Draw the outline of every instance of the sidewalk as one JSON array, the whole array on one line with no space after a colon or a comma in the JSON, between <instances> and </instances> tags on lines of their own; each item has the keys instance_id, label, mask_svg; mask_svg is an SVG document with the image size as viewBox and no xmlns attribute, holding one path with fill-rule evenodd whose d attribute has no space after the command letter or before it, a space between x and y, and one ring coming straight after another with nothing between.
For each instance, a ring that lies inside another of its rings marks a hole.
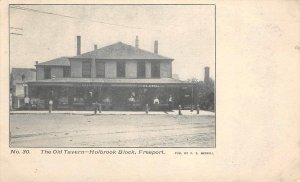
<instances>
[{"instance_id":1,"label":"sidewalk","mask_svg":"<svg viewBox=\"0 0 300 182\"><path fill-rule=\"evenodd\" d=\"M146 115L145 111L102 111L100 114L98 111L97 115ZM54 111L56 110L52 111L52 114L64 114L83 115L93 115L94 113L94 111ZM204 115L214 116L216 114L213 112L200 110L199 113L200 114L197 114L197 111L195 110L192 112L189 111L191 110L182 110L182 115L198 115L205 116ZM21 111L10 111L10 114L49 114L49 112L45 110L41 111L25 110ZM149 110L148 115L168 115L166 114L173 115L178 115L178 110L174 110L175 111L150 111Z\"/></svg>"}]
</instances>

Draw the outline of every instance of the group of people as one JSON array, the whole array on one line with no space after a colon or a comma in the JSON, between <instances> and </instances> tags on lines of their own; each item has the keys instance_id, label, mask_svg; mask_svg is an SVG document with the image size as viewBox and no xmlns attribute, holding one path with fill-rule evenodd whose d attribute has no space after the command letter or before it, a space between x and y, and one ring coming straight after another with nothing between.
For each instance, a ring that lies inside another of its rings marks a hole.
<instances>
[{"instance_id":1,"label":"group of people","mask_svg":"<svg viewBox=\"0 0 300 182\"><path fill-rule=\"evenodd\" d=\"M135 99L133 95L131 95L128 99L129 104L131 111L134 107ZM172 96L170 95L168 99L168 102L169 110L172 110L173 109L173 105L174 101ZM154 107L158 108L160 104L160 101L158 97L156 97L158 96L154 97L153 102Z\"/></svg>"},{"instance_id":2,"label":"group of people","mask_svg":"<svg viewBox=\"0 0 300 182\"><path fill-rule=\"evenodd\" d=\"M24 109L28 110L29 109L35 108L36 110L37 104L37 100L35 99L30 99L27 95L24 99Z\"/></svg>"}]
</instances>

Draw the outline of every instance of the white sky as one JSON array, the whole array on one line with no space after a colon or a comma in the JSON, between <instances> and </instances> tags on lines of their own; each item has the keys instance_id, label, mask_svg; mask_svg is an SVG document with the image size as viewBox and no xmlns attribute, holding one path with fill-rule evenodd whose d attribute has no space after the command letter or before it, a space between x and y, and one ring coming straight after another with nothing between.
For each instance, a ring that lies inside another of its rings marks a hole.
<instances>
[{"instance_id":1,"label":"white sky","mask_svg":"<svg viewBox=\"0 0 300 182\"><path fill-rule=\"evenodd\" d=\"M10 8L10 27L18 27L24 30L11 29L10 31L24 35L10 35L10 61L11 67L22 67L33 68L36 61L42 62L62 56L76 56L76 36L81 34L81 53L93 50L94 44L98 44L98 48L115 43L119 41L129 44L134 45L135 35L139 35L139 47L149 51L153 51L154 40L158 40L159 44L159 54L175 59L173 62L173 74L179 74L181 80L194 77L203 80L205 65L210 67L210 76L214 79L215 67L215 27L214 6L210 5L195 5L191 6L173 5L157 5L153 6L129 5L26 5L22 7L81 18L79 19L74 19L22 10ZM141 28L142 29L129 28L104 24L90 20L100 21L109 23Z\"/></svg>"}]
</instances>

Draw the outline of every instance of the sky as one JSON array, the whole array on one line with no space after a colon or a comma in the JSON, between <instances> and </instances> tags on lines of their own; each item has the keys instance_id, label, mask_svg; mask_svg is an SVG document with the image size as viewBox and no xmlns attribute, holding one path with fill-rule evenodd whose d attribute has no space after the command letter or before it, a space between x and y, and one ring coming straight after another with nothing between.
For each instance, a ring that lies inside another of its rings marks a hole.
<instances>
[{"instance_id":1,"label":"sky","mask_svg":"<svg viewBox=\"0 0 300 182\"><path fill-rule=\"evenodd\" d=\"M131 5L16 5L20 8L14 8L11 4L10 9L10 66L15 67L34 68L36 61L42 62L64 56L76 56L76 36L81 35L81 53L92 51L95 43L100 48L120 41L134 46L136 36L139 36L139 48L153 52L154 41L158 40L158 50L159 54L174 59L173 64L173 74L178 74L180 79L197 78L203 81L204 75L204 66L210 66L210 75L214 80L215 68L215 7L211 5ZM23 34L18 35L12 33Z\"/></svg>"}]
</instances>

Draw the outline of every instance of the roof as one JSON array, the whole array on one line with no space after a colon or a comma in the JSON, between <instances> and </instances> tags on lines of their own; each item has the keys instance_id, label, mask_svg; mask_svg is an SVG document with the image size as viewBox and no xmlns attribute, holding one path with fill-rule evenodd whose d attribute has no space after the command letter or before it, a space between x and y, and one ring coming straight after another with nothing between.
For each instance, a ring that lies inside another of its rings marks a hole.
<instances>
[{"instance_id":1,"label":"roof","mask_svg":"<svg viewBox=\"0 0 300 182\"><path fill-rule=\"evenodd\" d=\"M39 62L38 66L70 66L70 63L68 57L62 57L54 59L44 62L40 63Z\"/></svg>"},{"instance_id":2,"label":"roof","mask_svg":"<svg viewBox=\"0 0 300 182\"><path fill-rule=\"evenodd\" d=\"M12 78L11 78L15 83L20 82L33 81L36 79L36 70L31 68L12 68L11 73Z\"/></svg>"},{"instance_id":3,"label":"roof","mask_svg":"<svg viewBox=\"0 0 300 182\"><path fill-rule=\"evenodd\" d=\"M117 60L123 59L148 60L173 60L173 59L156 54L151 52L134 47L121 42L117 42L117 43L107 46L95 50L90 52L84 53L80 55L72 57L73 58L86 58L105 59L119 59Z\"/></svg>"},{"instance_id":4,"label":"roof","mask_svg":"<svg viewBox=\"0 0 300 182\"><path fill-rule=\"evenodd\" d=\"M67 83L94 83L121 84L180 84L182 83L189 84L185 82L177 79L169 78L161 78L157 79L153 78L147 79L148 78L137 79L117 78L54 78L56 79L52 79L38 80L34 82L29 82L29 84L50 83L66 84Z\"/></svg>"}]
</instances>

